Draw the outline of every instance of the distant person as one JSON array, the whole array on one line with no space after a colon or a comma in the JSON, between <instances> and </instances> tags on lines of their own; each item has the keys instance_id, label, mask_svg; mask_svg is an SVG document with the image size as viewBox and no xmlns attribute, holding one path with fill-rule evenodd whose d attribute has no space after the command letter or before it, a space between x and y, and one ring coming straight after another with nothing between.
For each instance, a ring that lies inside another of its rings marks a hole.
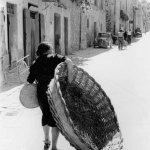
<instances>
[{"instance_id":1,"label":"distant person","mask_svg":"<svg viewBox=\"0 0 150 150\"><path fill-rule=\"evenodd\" d=\"M130 28L127 34L127 41L129 45L131 44L132 34L132 32Z\"/></svg>"},{"instance_id":2,"label":"distant person","mask_svg":"<svg viewBox=\"0 0 150 150\"><path fill-rule=\"evenodd\" d=\"M37 52L36 52L38 57L37 58L32 64L30 67L30 71L29 75L27 79L28 83L32 84L35 80L37 83L37 96L40 108L42 112L42 125L44 133L44 150L48 150L50 146L51 143L52 145L51 150L57 150L57 142L59 134L59 130L56 125L56 123L53 117L49 106L47 94L48 86L50 82L53 78L55 69L59 63L64 62L66 62L68 69L68 81L71 82L72 78L72 72L71 74L72 68L72 61L68 58L61 55L55 54L54 53L53 47L51 43L45 42L43 42L39 44ZM52 128L51 132L52 138L50 141L49 133L50 127Z\"/></svg>"},{"instance_id":3,"label":"distant person","mask_svg":"<svg viewBox=\"0 0 150 150\"><path fill-rule=\"evenodd\" d=\"M122 50L123 48L124 34L123 30L121 28L118 33L118 46L119 50Z\"/></svg>"},{"instance_id":4,"label":"distant person","mask_svg":"<svg viewBox=\"0 0 150 150\"><path fill-rule=\"evenodd\" d=\"M124 40L128 41L127 40L127 31L125 29L124 36Z\"/></svg>"}]
</instances>

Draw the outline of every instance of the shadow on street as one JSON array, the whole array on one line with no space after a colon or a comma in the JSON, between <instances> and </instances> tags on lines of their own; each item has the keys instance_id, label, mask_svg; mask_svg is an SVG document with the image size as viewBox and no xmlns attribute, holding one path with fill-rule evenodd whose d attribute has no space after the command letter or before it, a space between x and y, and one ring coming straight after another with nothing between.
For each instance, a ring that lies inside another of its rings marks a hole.
<instances>
[{"instance_id":1,"label":"shadow on street","mask_svg":"<svg viewBox=\"0 0 150 150\"><path fill-rule=\"evenodd\" d=\"M92 48L88 48L85 50L80 50L76 52L75 53L68 56L73 62L74 64L78 66L78 65L83 66L87 64L85 63L91 59L89 58L91 58L102 53L110 51L112 49L98 48L94 48L90 47Z\"/></svg>"},{"instance_id":2,"label":"shadow on street","mask_svg":"<svg viewBox=\"0 0 150 150\"><path fill-rule=\"evenodd\" d=\"M91 58L102 53L110 51L112 49L96 48L91 47L89 48L88 48L84 50L79 50L68 56L73 62L74 64L78 66L78 65L83 66L87 64L85 63L91 59L89 58ZM0 87L0 93L2 93L10 90L22 84L24 84L19 82L18 82L16 78L15 77L11 79L7 82L9 83L4 84L1 86Z\"/></svg>"},{"instance_id":3,"label":"shadow on street","mask_svg":"<svg viewBox=\"0 0 150 150\"><path fill-rule=\"evenodd\" d=\"M132 41L132 43L135 43L139 41L141 39L139 38L134 38Z\"/></svg>"},{"instance_id":4,"label":"shadow on street","mask_svg":"<svg viewBox=\"0 0 150 150\"><path fill-rule=\"evenodd\" d=\"M8 91L22 84L23 83L13 82L11 83L7 83L1 86L0 87L0 94L4 92Z\"/></svg>"}]
</instances>

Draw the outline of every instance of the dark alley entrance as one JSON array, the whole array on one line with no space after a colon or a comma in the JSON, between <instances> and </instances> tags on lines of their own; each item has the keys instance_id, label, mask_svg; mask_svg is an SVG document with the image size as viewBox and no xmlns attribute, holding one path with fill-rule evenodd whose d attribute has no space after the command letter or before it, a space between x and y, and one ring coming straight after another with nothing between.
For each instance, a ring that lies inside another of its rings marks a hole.
<instances>
[{"instance_id":1,"label":"dark alley entrance","mask_svg":"<svg viewBox=\"0 0 150 150\"><path fill-rule=\"evenodd\" d=\"M27 9L24 9L23 13L24 17L24 24L23 22L24 30L23 34L24 36L24 56L28 55L30 56L29 59L29 64L30 64L35 60L36 56L36 51L38 46L40 42L44 41L45 32L44 19L44 15L37 12L31 11Z\"/></svg>"},{"instance_id":2,"label":"dark alley entrance","mask_svg":"<svg viewBox=\"0 0 150 150\"><path fill-rule=\"evenodd\" d=\"M61 54L60 46L61 32L61 18L60 14L56 13L54 15L54 44L55 42L54 47L56 53Z\"/></svg>"}]
</instances>

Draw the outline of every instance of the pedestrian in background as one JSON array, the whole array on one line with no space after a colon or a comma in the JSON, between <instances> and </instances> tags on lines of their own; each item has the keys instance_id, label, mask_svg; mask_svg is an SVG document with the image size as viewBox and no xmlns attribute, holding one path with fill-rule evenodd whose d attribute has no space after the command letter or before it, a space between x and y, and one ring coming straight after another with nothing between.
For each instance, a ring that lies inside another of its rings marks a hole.
<instances>
[{"instance_id":1,"label":"pedestrian in background","mask_svg":"<svg viewBox=\"0 0 150 150\"><path fill-rule=\"evenodd\" d=\"M127 31L125 29L124 36L124 40L128 41L127 40Z\"/></svg>"},{"instance_id":2,"label":"pedestrian in background","mask_svg":"<svg viewBox=\"0 0 150 150\"><path fill-rule=\"evenodd\" d=\"M66 62L68 69L68 81L71 82L72 78L72 61L68 58L61 55L55 54L54 55L53 45L47 42L41 42L43 43L39 44L38 49L36 53L38 57L37 58L32 64L30 67L30 71L29 75L27 79L28 83L32 83L31 84L35 81L37 82L37 96L40 108L42 112L42 125L44 133L44 138L45 136L44 143L44 150L48 150L50 146L51 143L52 145L52 149L50 150L57 150L56 145L57 147L57 142L59 134L59 131L56 125L56 123L53 117L49 107L48 98L46 93L48 89L48 86L50 82L54 76L54 73L55 69L59 63L64 62ZM50 127L52 127L51 131L52 137L51 141L49 135L49 134Z\"/></svg>"},{"instance_id":3,"label":"pedestrian in background","mask_svg":"<svg viewBox=\"0 0 150 150\"><path fill-rule=\"evenodd\" d=\"M118 33L118 46L119 50L122 50L123 48L124 34L123 30L121 28Z\"/></svg>"},{"instance_id":4,"label":"pedestrian in background","mask_svg":"<svg viewBox=\"0 0 150 150\"><path fill-rule=\"evenodd\" d=\"M130 28L127 34L127 41L130 46L131 43L132 33Z\"/></svg>"}]
</instances>

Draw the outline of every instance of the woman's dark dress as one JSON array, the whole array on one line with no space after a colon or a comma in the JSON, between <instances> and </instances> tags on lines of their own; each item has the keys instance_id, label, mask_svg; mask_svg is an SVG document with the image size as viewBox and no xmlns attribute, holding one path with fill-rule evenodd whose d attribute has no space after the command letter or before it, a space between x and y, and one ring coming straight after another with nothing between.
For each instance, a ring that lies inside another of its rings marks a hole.
<instances>
[{"instance_id":1,"label":"woman's dark dress","mask_svg":"<svg viewBox=\"0 0 150 150\"><path fill-rule=\"evenodd\" d=\"M30 67L30 73L27 80L29 83L33 83L36 79L37 83L37 95L39 103L39 105L42 111L43 116L42 117L42 126L48 125L52 127L56 127L56 124L52 116L52 112L51 114L50 109L48 102L47 93L46 95L48 85L53 77L54 77L54 73L56 66L60 63L65 61L66 59L65 57L57 54L54 55L50 54L46 54L37 58Z\"/></svg>"}]
</instances>

